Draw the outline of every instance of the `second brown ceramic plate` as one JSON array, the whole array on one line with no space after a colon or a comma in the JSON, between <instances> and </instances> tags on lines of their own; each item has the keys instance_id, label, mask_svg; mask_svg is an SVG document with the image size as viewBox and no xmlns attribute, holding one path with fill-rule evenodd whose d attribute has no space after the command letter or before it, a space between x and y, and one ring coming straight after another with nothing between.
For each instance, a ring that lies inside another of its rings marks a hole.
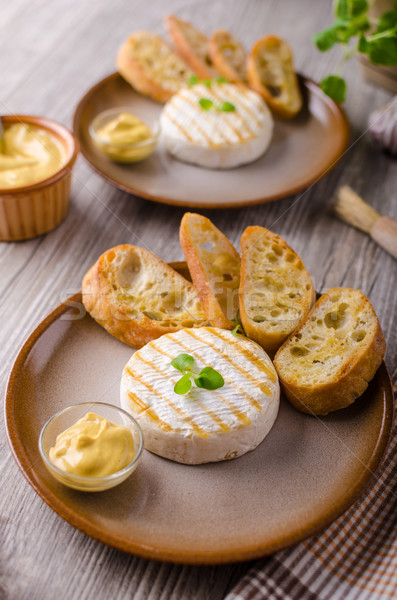
<instances>
[{"instance_id":1,"label":"second brown ceramic plate","mask_svg":"<svg viewBox=\"0 0 397 600\"><path fill-rule=\"evenodd\" d=\"M314 183L330 171L347 147L349 135L349 128L343 110L320 90L317 85L308 79L301 78L301 85L305 99L304 108L297 117L289 121L276 120L274 138L266 154L251 164L228 170L210 170L179 162L168 155L161 142L153 155L143 162L130 165L115 164L95 146L89 134L89 125L98 113L113 107L128 107L150 121L161 112L163 106L139 94L116 73L101 81L88 91L79 104L74 114L74 131L79 140L82 153L95 170L117 187L132 194L167 204L203 208L239 207L276 200L299 191Z\"/></svg>"},{"instance_id":2,"label":"second brown ceramic plate","mask_svg":"<svg viewBox=\"0 0 397 600\"><path fill-rule=\"evenodd\" d=\"M67 406L81 402L102 401L118 405L121 373L133 350L109 335L85 313L79 293L50 314L35 330L21 350L10 375L5 406L7 431L11 448L21 470L36 492L64 519L87 534L118 549L150 558L193 564L230 562L263 556L301 540L324 527L350 506L373 476L387 446L392 421L393 401L390 379L383 363L364 395L350 407L326 417L316 418L298 412L283 398L276 423L266 439L254 450L237 459L224 462L192 466L175 463L145 451L136 472L125 482L113 490L90 494L67 489L49 474L39 455L38 440L41 428L54 413Z\"/></svg>"}]
</instances>

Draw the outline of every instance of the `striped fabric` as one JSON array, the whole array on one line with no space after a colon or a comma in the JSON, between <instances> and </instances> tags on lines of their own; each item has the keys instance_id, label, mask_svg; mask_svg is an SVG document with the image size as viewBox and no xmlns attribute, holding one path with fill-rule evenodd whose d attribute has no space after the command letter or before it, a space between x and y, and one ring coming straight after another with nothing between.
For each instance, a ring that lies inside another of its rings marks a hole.
<instances>
[{"instance_id":1,"label":"striped fabric","mask_svg":"<svg viewBox=\"0 0 397 600\"><path fill-rule=\"evenodd\" d=\"M331 600L373 600L397 598L397 426L395 422L391 442L377 479L367 491L351 508L335 521L323 532L293 547L279 552L270 557L259 560L227 596L226 600L287 600ZM394 392L397 397L397 369L393 376Z\"/></svg>"}]
</instances>

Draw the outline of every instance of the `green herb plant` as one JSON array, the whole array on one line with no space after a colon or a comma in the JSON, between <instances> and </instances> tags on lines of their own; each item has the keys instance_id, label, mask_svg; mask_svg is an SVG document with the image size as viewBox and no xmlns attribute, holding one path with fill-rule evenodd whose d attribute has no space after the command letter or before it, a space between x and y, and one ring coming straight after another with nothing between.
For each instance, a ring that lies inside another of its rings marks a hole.
<instances>
[{"instance_id":1,"label":"green herb plant","mask_svg":"<svg viewBox=\"0 0 397 600\"><path fill-rule=\"evenodd\" d=\"M336 73L326 76L321 82L321 87L326 94L338 102L344 102L346 95L347 85L340 73L345 62L357 53L366 54L372 63L387 66L397 66L397 0L393 0L394 9L383 13L379 19L374 19L369 15L369 11L375 0L370 1L364 0L334 0L334 21L331 27L315 34L312 40L320 51L325 52L329 50L336 44L341 44L344 50L342 59Z\"/></svg>"},{"instance_id":2,"label":"green herb plant","mask_svg":"<svg viewBox=\"0 0 397 600\"><path fill-rule=\"evenodd\" d=\"M186 353L181 353L171 361L171 365L182 373L182 377L177 382L174 387L174 392L180 395L183 395L189 392L192 386L192 377L196 387L203 388L210 390L214 390L220 388L224 385L224 380L221 374L211 367L205 367L198 373L192 370L194 363L194 357Z\"/></svg>"}]
</instances>

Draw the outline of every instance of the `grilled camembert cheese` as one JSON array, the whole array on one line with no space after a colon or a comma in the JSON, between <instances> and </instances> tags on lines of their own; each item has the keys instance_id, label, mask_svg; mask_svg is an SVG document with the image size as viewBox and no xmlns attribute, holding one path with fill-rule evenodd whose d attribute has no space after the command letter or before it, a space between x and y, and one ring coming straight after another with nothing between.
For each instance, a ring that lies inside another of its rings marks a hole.
<instances>
[{"instance_id":1,"label":"grilled camembert cheese","mask_svg":"<svg viewBox=\"0 0 397 600\"><path fill-rule=\"evenodd\" d=\"M151 452L180 463L195 464L225 460L237 457L255 448L266 436L275 422L279 407L279 388L278 377L270 359L261 347L247 338L219 328L204 327L196 329L184 329L178 332L164 335L135 352L123 370L121 385L121 406L135 417L143 430L145 446ZM182 374L171 365L171 360L182 353L187 353L194 357L193 370L198 372L206 366L210 366L220 373L224 380L224 386L214 391L193 386L187 394L179 395L174 392L174 386Z\"/></svg>"},{"instance_id":2,"label":"grilled camembert cheese","mask_svg":"<svg viewBox=\"0 0 397 600\"><path fill-rule=\"evenodd\" d=\"M188 88L182 89L167 102L161 114L161 127L165 145L170 154L183 161L210 168L230 168L254 161L266 151L271 141L273 130L273 120L267 105L258 94L241 85L222 83L213 83L209 86L199 83Z\"/></svg>"}]
</instances>

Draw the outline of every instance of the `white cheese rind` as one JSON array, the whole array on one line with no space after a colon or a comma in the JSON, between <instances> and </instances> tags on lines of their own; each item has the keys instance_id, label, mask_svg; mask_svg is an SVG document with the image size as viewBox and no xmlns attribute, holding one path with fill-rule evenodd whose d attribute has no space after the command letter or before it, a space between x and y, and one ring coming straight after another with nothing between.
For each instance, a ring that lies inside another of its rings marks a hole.
<instances>
[{"instance_id":1,"label":"white cheese rind","mask_svg":"<svg viewBox=\"0 0 397 600\"><path fill-rule=\"evenodd\" d=\"M278 414L280 393L277 374L267 354L255 343L242 336L233 336L230 331L215 328L206 327L193 330L187 329L154 340L135 353L124 368L121 383L121 406L135 417L142 428L146 449L168 459L187 464L195 464L225 460L239 456L255 448L269 432ZM173 387L182 374L170 364L172 359L183 351L195 357L194 370L200 371L204 366L211 366L221 373L225 381L225 385L217 390L208 390L194 386L187 395L174 394Z\"/></svg>"},{"instance_id":2,"label":"white cheese rind","mask_svg":"<svg viewBox=\"0 0 397 600\"><path fill-rule=\"evenodd\" d=\"M181 90L168 101L163 109L160 120L163 139L168 152L180 160L208 168L221 169L231 168L254 161L268 149L273 133L273 119L271 113L263 99L255 92L245 87L226 83L218 84L213 83L210 87L200 84ZM229 112L215 109L225 102L233 103L236 110ZM214 104L210 110L204 110L199 103L200 98L210 99Z\"/></svg>"}]
</instances>

